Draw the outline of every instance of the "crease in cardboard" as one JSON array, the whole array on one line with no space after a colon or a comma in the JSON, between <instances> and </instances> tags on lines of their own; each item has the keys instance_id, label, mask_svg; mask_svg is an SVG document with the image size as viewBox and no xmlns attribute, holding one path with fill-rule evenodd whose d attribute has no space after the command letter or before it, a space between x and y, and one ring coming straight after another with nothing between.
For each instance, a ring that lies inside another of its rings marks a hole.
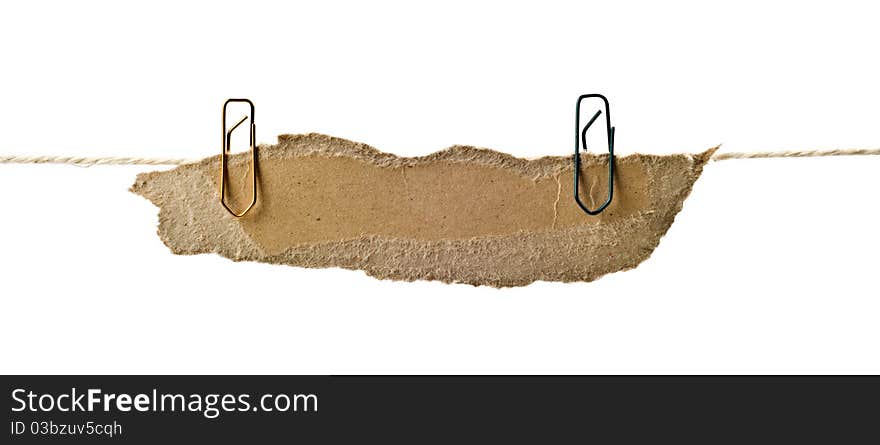
<instances>
[{"instance_id":1,"label":"crease in cardboard","mask_svg":"<svg viewBox=\"0 0 880 445\"><path fill-rule=\"evenodd\" d=\"M435 280L501 287L526 285L534 281L591 281L605 274L635 267L649 256L667 230L715 148L696 155L680 154L663 156L638 154L616 157L614 201L598 216L585 215L566 194L573 179L571 156L549 156L528 160L491 150L459 145L421 157L401 157L374 149L368 145L319 134L281 135L277 144L258 147L258 204L242 219L233 218L219 205L219 161L216 156L170 170L139 174L132 190L160 207L158 233L165 244L176 254L216 253L236 261L254 261L308 267L336 267L360 269L377 278L403 280ZM597 203L607 191L607 154L581 154L582 158L582 198ZM230 156L228 200L234 207L249 201L249 152Z\"/></svg>"}]
</instances>

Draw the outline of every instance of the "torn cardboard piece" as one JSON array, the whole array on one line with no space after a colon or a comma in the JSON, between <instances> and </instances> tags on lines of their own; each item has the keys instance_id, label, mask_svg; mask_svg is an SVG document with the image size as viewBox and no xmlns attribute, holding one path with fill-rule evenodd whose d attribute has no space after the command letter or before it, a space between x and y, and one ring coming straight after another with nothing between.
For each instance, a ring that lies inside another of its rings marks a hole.
<instances>
[{"instance_id":1,"label":"torn cardboard piece","mask_svg":"<svg viewBox=\"0 0 880 445\"><path fill-rule=\"evenodd\" d=\"M635 154L616 158L614 201L598 216L585 215L572 199L573 164L569 155L528 160L486 149L458 145L427 156L408 158L384 153L366 145L319 134L279 136L278 144L258 147L258 198L256 206L242 219L233 218L219 203L219 158L213 157L170 170L140 174L131 190L159 206L159 236L175 254L216 253L236 261L257 261L306 267L336 267L360 269L377 278L403 280L434 280L501 287L526 285L534 281L591 281L605 274L632 268L648 258L668 229L715 148L697 155L681 154L665 156ZM582 200L592 206L603 203L607 192L607 154L582 154ZM246 205L250 197L250 153L232 155L227 199L233 207Z\"/></svg>"}]
</instances>

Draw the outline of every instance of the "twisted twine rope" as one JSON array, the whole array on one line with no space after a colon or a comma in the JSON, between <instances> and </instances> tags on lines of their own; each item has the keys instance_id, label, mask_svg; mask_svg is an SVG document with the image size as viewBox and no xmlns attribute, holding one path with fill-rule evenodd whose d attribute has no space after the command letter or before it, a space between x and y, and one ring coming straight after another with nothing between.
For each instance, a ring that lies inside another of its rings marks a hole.
<instances>
[{"instance_id":1,"label":"twisted twine rope","mask_svg":"<svg viewBox=\"0 0 880 445\"><path fill-rule=\"evenodd\" d=\"M175 158L152 158L130 157L88 157L66 156L32 156L0 155L0 164L62 164L83 166L106 165L178 165L196 161L195 160Z\"/></svg>"},{"instance_id":2,"label":"twisted twine rope","mask_svg":"<svg viewBox=\"0 0 880 445\"><path fill-rule=\"evenodd\" d=\"M32 156L0 155L0 164L62 164L84 166L109 165L179 165L198 161L196 159L172 158L118 157L88 157L66 156ZM812 157L851 156L880 155L880 149L837 149L833 150L805 150L762 152L740 152L718 153L712 156L712 161L717 161L737 159L795 158Z\"/></svg>"},{"instance_id":3,"label":"twisted twine rope","mask_svg":"<svg viewBox=\"0 0 880 445\"><path fill-rule=\"evenodd\" d=\"M765 152L740 152L718 153L712 156L712 161L717 161L735 159L751 159L774 158L790 158L813 157L846 156L880 155L880 149L835 149L833 150L799 150L787 151Z\"/></svg>"}]
</instances>

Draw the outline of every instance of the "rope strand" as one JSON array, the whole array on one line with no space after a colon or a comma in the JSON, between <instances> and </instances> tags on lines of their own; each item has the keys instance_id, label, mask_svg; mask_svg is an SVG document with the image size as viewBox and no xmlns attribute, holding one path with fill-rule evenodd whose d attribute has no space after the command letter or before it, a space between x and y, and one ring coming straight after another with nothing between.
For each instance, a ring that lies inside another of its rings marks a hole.
<instances>
[{"instance_id":1,"label":"rope strand","mask_svg":"<svg viewBox=\"0 0 880 445\"><path fill-rule=\"evenodd\" d=\"M30 156L0 155L0 164L60 164L84 166L111 165L179 165L199 161L196 159L171 158L117 157L89 157L67 156ZM832 150L804 150L765 152L738 152L718 153L712 156L712 160L717 161L737 159L795 158L841 156L859 156L880 155L880 149L836 149Z\"/></svg>"},{"instance_id":2,"label":"rope strand","mask_svg":"<svg viewBox=\"0 0 880 445\"><path fill-rule=\"evenodd\" d=\"M777 158L827 157L830 156L853 156L880 155L880 149L836 149L832 150L801 150L768 152L740 152L718 153L712 156L712 161L717 161L735 159L754 159Z\"/></svg>"},{"instance_id":3,"label":"rope strand","mask_svg":"<svg viewBox=\"0 0 880 445\"><path fill-rule=\"evenodd\" d=\"M196 161L191 159L173 158L153 158L131 157L89 157L67 156L30 156L0 155L0 164L62 164L84 166L107 165L179 165Z\"/></svg>"}]
</instances>

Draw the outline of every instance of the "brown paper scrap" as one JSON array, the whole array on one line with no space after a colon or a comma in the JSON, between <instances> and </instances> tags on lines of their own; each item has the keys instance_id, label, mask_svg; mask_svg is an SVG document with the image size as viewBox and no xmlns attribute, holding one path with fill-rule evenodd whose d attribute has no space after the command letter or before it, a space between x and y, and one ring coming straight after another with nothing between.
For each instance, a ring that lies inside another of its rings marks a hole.
<instances>
[{"instance_id":1,"label":"brown paper scrap","mask_svg":"<svg viewBox=\"0 0 880 445\"><path fill-rule=\"evenodd\" d=\"M403 280L435 280L501 287L526 285L534 281L591 281L607 273L630 269L647 259L671 224L715 148L697 155L681 154L664 156L639 154L616 157L614 202L595 218L580 211L572 196L573 167L570 155L527 160L491 150L459 145L422 157L399 157L356 142L318 134L279 136L279 144L259 146L257 168L259 184L257 205L242 219L233 218L219 203L219 160L216 156L169 170L139 174L132 190L160 207L158 233L165 244L176 254L216 253L236 261L257 261L307 267L336 267L360 269L377 278ZM607 192L607 154L583 154L581 196L584 203L601 204ZM250 154L244 153L230 157L229 202L240 209L250 199Z\"/></svg>"}]
</instances>

